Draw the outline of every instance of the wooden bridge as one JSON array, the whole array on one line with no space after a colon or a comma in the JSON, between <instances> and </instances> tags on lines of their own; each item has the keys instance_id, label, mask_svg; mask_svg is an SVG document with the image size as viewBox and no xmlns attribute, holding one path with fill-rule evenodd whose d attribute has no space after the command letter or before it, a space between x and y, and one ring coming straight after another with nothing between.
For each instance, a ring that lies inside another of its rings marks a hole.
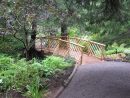
<instances>
[{"instance_id":1,"label":"wooden bridge","mask_svg":"<svg viewBox=\"0 0 130 98\"><path fill-rule=\"evenodd\" d=\"M78 64L83 64L93 60L97 62L98 61L100 61L104 59L105 45L103 44L88 40L76 37L67 37L67 40L62 40L61 37L57 37L48 36L44 37L37 37L35 44L37 50L42 51L44 51L46 53L51 53L55 55L59 55L64 57L68 57L69 56L75 58Z\"/></svg>"}]
</instances>

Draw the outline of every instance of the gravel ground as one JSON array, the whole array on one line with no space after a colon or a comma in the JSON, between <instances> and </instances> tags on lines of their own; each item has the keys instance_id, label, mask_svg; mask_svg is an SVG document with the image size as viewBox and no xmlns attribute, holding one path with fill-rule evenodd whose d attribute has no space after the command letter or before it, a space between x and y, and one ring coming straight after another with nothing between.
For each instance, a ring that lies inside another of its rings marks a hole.
<instances>
[{"instance_id":1,"label":"gravel ground","mask_svg":"<svg viewBox=\"0 0 130 98\"><path fill-rule=\"evenodd\" d=\"M73 78L71 82L61 95L60 94L59 98L130 98L130 63L116 62L101 62L103 63L89 64L85 65L81 65Z\"/></svg>"}]
</instances>

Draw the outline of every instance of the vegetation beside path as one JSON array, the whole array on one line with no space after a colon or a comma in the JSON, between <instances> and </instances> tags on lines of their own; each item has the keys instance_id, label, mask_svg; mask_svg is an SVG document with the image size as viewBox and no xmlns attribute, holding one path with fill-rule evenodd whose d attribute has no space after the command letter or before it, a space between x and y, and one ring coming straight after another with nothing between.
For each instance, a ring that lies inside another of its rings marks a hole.
<instances>
[{"instance_id":1,"label":"vegetation beside path","mask_svg":"<svg viewBox=\"0 0 130 98\"><path fill-rule=\"evenodd\" d=\"M22 98L26 97L29 98L42 98L50 88L57 86L63 82L71 72L73 68L74 63L75 63L72 58L71 60L66 58L66 59L60 57L54 56L49 56L43 60L39 60L35 59L35 58L29 61L27 61L24 59L19 59L8 56L4 54L0 54L0 96L3 96L3 98L13 97L14 98ZM23 95L24 97L22 97ZM67 72L68 71L70 72Z\"/></svg>"}]
</instances>

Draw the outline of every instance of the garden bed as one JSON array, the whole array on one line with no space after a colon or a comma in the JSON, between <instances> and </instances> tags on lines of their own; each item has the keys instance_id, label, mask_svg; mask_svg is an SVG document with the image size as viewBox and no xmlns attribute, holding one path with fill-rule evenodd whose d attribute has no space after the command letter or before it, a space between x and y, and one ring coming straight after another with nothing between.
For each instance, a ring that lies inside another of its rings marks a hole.
<instances>
[{"instance_id":1,"label":"garden bed","mask_svg":"<svg viewBox=\"0 0 130 98\"><path fill-rule=\"evenodd\" d=\"M105 56L105 60L108 61L122 61L125 56L125 54L121 53L117 53L119 54L113 54Z\"/></svg>"},{"instance_id":2,"label":"garden bed","mask_svg":"<svg viewBox=\"0 0 130 98\"><path fill-rule=\"evenodd\" d=\"M50 78L50 80L48 84L49 84L49 88L47 93L45 94L45 98L53 98L57 92L60 88L60 87L64 85L64 81L68 79L68 78L71 74L74 68L74 66L73 66L69 68L68 68L65 70L56 74L55 75L55 76Z\"/></svg>"},{"instance_id":3,"label":"garden bed","mask_svg":"<svg viewBox=\"0 0 130 98\"><path fill-rule=\"evenodd\" d=\"M66 81L72 72L74 67L73 65L72 67L70 67L66 69L61 72L56 73L54 76L49 78L47 82L46 80L48 86L45 92L43 90L43 98L53 98L61 86L63 86L65 79ZM8 95L9 98L28 98L21 95L23 94L20 92L18 92L14 90L10 90L7 95ZM6 93L1 93L0 96L0 98L6 98Z\"/></svg>"},{"instance_id":4,"label":"garden bed","mask_svg":"<svg viewBox=\"0 0 130 98\"><path fill-rule=\"evenodd\" d=\"M62 85L63 86L65 80L67 80L73 70L75 61L68 57L67 58L63 58L54 56L50 56L45 59L46 60L39 61L35 59L30 61L25 61L25 59L22 59L20 60L9 57L5 55L0 55L0 98L52 98Z\"/></svg>"}]
</instances>

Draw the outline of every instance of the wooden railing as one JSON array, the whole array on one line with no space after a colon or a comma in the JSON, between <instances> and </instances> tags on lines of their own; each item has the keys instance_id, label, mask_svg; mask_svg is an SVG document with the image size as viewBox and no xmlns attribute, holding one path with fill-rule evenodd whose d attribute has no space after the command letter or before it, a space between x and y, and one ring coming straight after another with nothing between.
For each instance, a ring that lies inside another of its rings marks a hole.
<instances>
[{"instance_id":1,"label":"wooden railing","mask_svg":"<svg viewBox=\"0 0 130 98\"><path fill-rule=\"evenodd\" d=\"M73 42L71 42L68 40L63 40L58 37L37 37L35 44L36 42L36 49L46 52L50 52L54 54L55 55L65 56L64 57L70 56L76 59L77 63L78 63L82 64L83 54L83 50L84 46L81 45Z\"/></svg>"},{"instance_id":2,"label":"wooden railing","mask_svg":"<svg viewBox=\"0 0 130 98\"><path fill-rule=\"evenodd\" d=\"M47 36L49 37L45 36L47 37L37 37L36 44L36 48L42 51L43 49L45 53L46 52L49 52L54 54L55 55L60 55L65 57L68 56L74 57L78 62L82 63L83 55L84 54L88 54L86 55L93 56L99 58L103 60L104 59L105 45L103 44L88 40L80 38L74 37L68 37L67 40L62 40L61 37L53 37Z\"/></svg>"},{"instance_id":3,"label":"wooden railing","mask_svg":"<svg viewBox=\"0 0 130 98\"><path fill-rule=\"evenodd\" d=\"M84 47L83 51L85 51L83 52L91 56L94 56L103 60L105 55L105 45L103 44L88 40L80 38L75 37L71 37L73 38L70 38L70 42L72 42L83 45Z\"/></svg>"}]
</instances>

